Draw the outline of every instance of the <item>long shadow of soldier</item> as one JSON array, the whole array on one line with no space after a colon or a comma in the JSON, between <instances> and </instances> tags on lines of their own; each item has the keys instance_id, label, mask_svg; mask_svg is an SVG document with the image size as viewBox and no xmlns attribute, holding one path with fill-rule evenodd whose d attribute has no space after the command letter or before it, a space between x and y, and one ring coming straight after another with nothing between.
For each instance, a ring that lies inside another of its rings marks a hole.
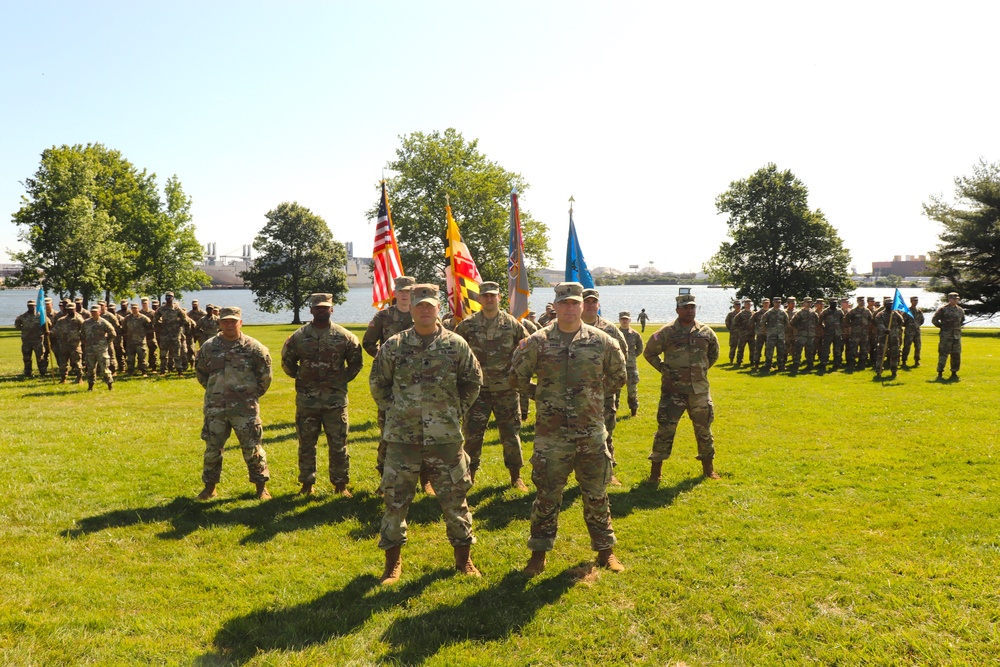
<instances>
[{"instance_id":1,"label":"long shadow of soldier","mask_svg":"<svg viewBox=\"0 0 1000 667\"><path fill-rule=\"evenodd\" d=\"M200 658L199 663L205 665L246 663L262 652L279 650L298 651L308 646L323 643L334 637L348 635L362 626L369 618L385 610L402 604L422 591L434 582L453 574L452 570L442 568L429 573L416 580L390 587L379 587L377 578L371 575L359 575L340 590L332 591L310 602L276 610L262 609L225 621L213 640L214 651Z\"/></svg>"},{"instance_id":2,"label":"long shadow of soldier","mask_svg":"<svg viewBox=\"0 0 1000 667\"><path fill-rule=\"evenodd\" d=\"M655 487L647 483L640 484L623 493L609 493L609 499L612 517L624 517L638 510L655 509L670 506L679 495L693 489L706 479L702 475L682 480L671 486L661 486Z\"/></svg>"},{"instance_id":3,"label":"long shadow of soldier","mask_svg":"<svg viewBox=\"0 0 1000 667\"><path fill-rule=\"evenodd\" d=\"M264 425L262 443L267 444L297 439L297 435L294 422L282 422L280 423L268 424ZM286 430L291 429L290 431L283 433L279 433Z\"/></svg>"},{"instance_id":4,"label":"long shadow of soldier","mask_svg":"<svg viewBox=\"0 0 1000 667\"><path fill-rule=\"evenodd\" d=\"M503 492L509 487L503 486L497 486L484 489L469 496L469 505L475 507L473 518L477 526L481 526L488 530L500 530L517 520L526 520L530 518L531 508L536 494L526 494L510 499L503 498ZM565 489L560 511L567 510L581 494L579 486L572 486Z\"/></svg>"},{"instance_id":5,"label":"long shadow of soldier","mask_svg":"<svg viewBox=\"0 0 1000 667\"><path fill-rule=\"evenodd\" d=\"M523 629L543 606L551 605L580 580L579 573L587 569L585 563L529 587L529 578L519 571L508 573L497 585L480 591L451 606L441 606L416 616L396 618L382 636L392 648L388 654L379 659L379 663L414 665L422 663L448 645L471 641L496 641L505 639Z\"/></svg>"}]
</instances>

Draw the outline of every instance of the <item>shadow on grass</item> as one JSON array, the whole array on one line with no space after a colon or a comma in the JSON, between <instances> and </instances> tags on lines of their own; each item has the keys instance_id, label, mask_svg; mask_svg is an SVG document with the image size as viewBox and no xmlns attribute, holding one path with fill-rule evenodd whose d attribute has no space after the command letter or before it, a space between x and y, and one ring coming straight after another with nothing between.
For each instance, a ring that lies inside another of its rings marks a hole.
<instances>
[{"instance_id":1,"label":"shadow on grass","mask_svg":"<svg viewBox=\"0 0 1000 667\"><path fill-rule=\"evenodd\" d=\"M515 520L526 520L530 518L532 504L535 498L535 493L525 493L509 499L503 497L505 492L511 487L505 485L488 487L474 493L469 494L468 499L470 507L474 508L473 519L476 526L480 526L488 530L499 530L505 528ZM579 486L568 486L564 491L560 511L568 509L581 494Z\"/></svg>"},{"instance_id":2,"label":"shadow on grass","mask_svg":"<svg viewBox=\"0 0 1000 667\"><path fill-rule=\"evenodd\" d=\"M519 632L532 621L541 608L555 603L581 579L577 573L588 569L585 563L528 587L530 579L519 571L510 572L497 584L467 597L457 604L439 607L414 616L399 617L384 631L383 640L391 646L389 653L379 659L379 664L420 665L435 655L444 647L471 641L502 641Z\"/></svg>"},{"instance_id":3,"label":"shadow on grass","mask_svg":"<svg viewBox=\"0 0 1000 667\"><path fill-rule=\"evenodd\" d=\"M679 495L689 491L705 481L705 476L698 476L685 479L671 486L654 486L646 482L640 484L623 493L609 493L609 499L612 517L617 518L625 517L637 510L657 509L671 505Z\"/></svg>"},{"instance_id":4,"label":"shadow on grass","mask_svg":"<svg viewBox=\"0 0 1000 667\"><path fill-rule=\"evenodd\" d=\"M62 396L79 393L86 393L85 384L84 387L75 389L71 388L41 392L31 392L22 394L22 398L33 397L49 397Z\"/></svg>"},{"instance_id":5,"label":"shadow on grass","mask_svg":"<svg viewBox=\"0 0 1000 667\"><path fill-rule=\"evenodd\" d=\"M418 595L434 582L452 574L451 569L438 569L418 579L389 587L380 587L376 576L362 575L349 582L343 589L329 592L310 602L281 609L260 609L249 614L227 620L218 631L213 641L214 651L201 657L196 663L202 665L245 664L263 652L276 651L299 651L310 646L323 643L334 637L349 635L360 628L374 615L391 608L405 604L407 600Z\"/></svg>"}]
</instances>

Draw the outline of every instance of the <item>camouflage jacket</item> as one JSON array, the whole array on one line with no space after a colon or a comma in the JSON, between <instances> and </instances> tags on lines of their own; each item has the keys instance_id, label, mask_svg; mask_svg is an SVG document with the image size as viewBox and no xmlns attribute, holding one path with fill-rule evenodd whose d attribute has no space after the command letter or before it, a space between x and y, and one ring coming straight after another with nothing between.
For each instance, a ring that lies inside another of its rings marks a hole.
<instances>
[{"instance_id":1,"label":"camouflage jacket","mask_svg":"<svg viewBox=\"0 0 1000 667\"><path fill-rule=\"evenodd\" d=\"M175 303L169 307L162 303L152 319L153 325L158 339L170 340L180 337L185 329L187 317L184 310Z\"/></svg>"},{"instance_id":2,"label":"camouflage jacket","mask_svg":"<svg viewBox=\"0 0 1000 667\"><path fill-rule=\"evenodd\" d=\"M26 311L17 317L14 323L15 329L19 330L22 341L29 343L38 343L49 331L49 321L47 320L45 325L40 324L39 315L38 311L32 312Z\"/></svg>"},{"instance_id":3,"label":"camouflage jacket","mask_svg":"<svg viewBox=\"0 0 1000 667\"><path fill-rule=\"evenodd\" d=\"M779 308L772 308L767 311L762 318L765 330L768 335L779 334L783 337L788 323L788 317L786 312Z\"/></svg>"},{"instance_id":4,"label":"camouflage jacket","mask_svg":"<svg viewBox=\"0 0 1000 667\"><path fill-rule=\"evenodd\" d=\"M677 319L655 332L648 342L643 356L661 375L661 391L667 393L696 394L709 393L708 370L718 360L720 352L718 339L714 331L706 325L695 321L691 327L685 327Z\"/></svg>"},{"instance_id":5,"label":"camouflage jacket","mask_svg":"<svg viewBox=\"0 0 1000 667\"><path fill-rule=\"evenodd\" d=\"M599 316L594 324L590 325L606 333L614 339L618 344L624 358L627 360L629 356L628 343L618 325Z\"/></svg>"},{"instance_id":6,"label":"camouflage jacket","mask_svg":"<svg viewBox=\"0 0 1000 667\"><path fill-rule=\"evenodd\" d=\"M62 316L55 324L52 331L52 337L60 346L64 346L69 348L78 347L82 339L82 329L84 321L82 317L74 313L75 314Z\"/></svg>"},{"instance_id":7,"label":"camouflage jacket","mask_svg":"<svg viewBox=\"0 0 1000 667\"><path fill-rule=\"evenodd\" d=\"M805 339L816 336L817 329L819 324L819 318L815 312L811 309L799 309L792 318L791 324L796 332L796 335Z\"/></svg>"},{"instance_id":8,"label":"camouflage jacket","mask_svg":"<svg viewBox=\"0 0 1000 667\"><path fill-rule=\"evenodd\" d=\"M786 308L784 310L788 318L785 327L785 340L790 341L794 339L796 335L796 327L791 323L798 311L793 309Z\"/></svg>"},{"instance_id":9,"label":"camouflage jacket","mask_svg":"<svg viewBox=\"0 0 1000 667\"><path fill-rule=\"evenodd\" d=\"M965 319L965 311L959 306L954 306L947 304L938 309L932 318L932 324L940 329L940 339L961 339L961 329Z\"/></svg>"},{"instance_id":10,"label":"camouflage jacket","mask_svg":"<svg viewBox=\"0 0 1000 667\"><path fill-rule=\"evenodd\" d=\"M82 324L82 333L83 351L85 355L104 352L107 353L108 346L113 343L117 335L114 326L102 317L95 320L91 318Z\"/></svg>"},{"instance_id":11,"label":"camouflage jacket","mask_svg":"<svg viewBox=\"0 0 1000 667\"><path fill-rule=\"evenodd\" d=\"M725 325L728 331L733 332L733 323L738 311L731 309L727 314L725 321Z\"/></svg>"},{"instance_id":12,"label":"camouflage jacket","mask_svg":"<svg viewBox=\"0 0 1000 667\"><path fill-rule=\"evenodd\" d=\"M837 307L831 307L823 311L820 322L825 333L830 333L831 335L840 336L842 332L844 316L843 312Z\"/></svg>"},{"instance_id":13,"label":"camouflage jacket","mask_svg":"<svg viewBox=\"0 0 1000 667\"><path fill-rule=\"evenodd\" d=\"M146 337L152 330L152 324L148 317L141 313L131 314L125 317L123 323L124 337L127 343L138 344L145 342Z\"/></svg>"},{"instance_id":14,"label":"camouflage jacket","mask_svg":"<svg viewBox=\"0 0 1000 667\"><path fill-rule=\"evenodd\" d=\"M258 341L242 333L237 341L229 341L220 336L213 337L199 350L195 364L196 376L199 382L205 389L204 408L206 412L221 410L237 410L255 415L259 410L258 399L267 392L272 379L271 359L268 349Z\"/></svg>"},{"instance_id":15,"label":"camouflage jacket","mask_svg":"<svg viewBox=\"0 0 1000 667\"><path fill-rule=\"evenodd\" d=\"M887 334L894 340L898 340L901 335L904 325L903 315L897 311L889 309L881 309L875 318L875 322L880 339L884 339Z\"/></svg>"},{"instance_id":16,"label":"camouflage jacket","mask_svg":"<svg viewBox=\"0 0 1000 667\"><path fill-rule=\"evenodd\" d=\"M626 363L618 342L599 329L583 324L567 345L558 326L554 323L533 334L523 341L514 355L509 381L511 387L533 396L536 402L536 436L552 436L564 438L585 438L605 434L604 412L605 396L614 394L624 386L627 378ZM532 385L531 379L536 373L538 377L537 386Z\"/></svg>"},{"instance_id":17,"label":"camouflage jacket","mask_svg":"<svg viewBox=\"0 0 1000 667\"><path fill-rule=\"evenodd\" d=\"M919 333L920 329L923 325L925 320L924 313L918 309L911 309L911 313L903 312L905 331L908 335L913 335Z\"/></svg>"},{"instance_id":18,"label":"camouflage jacket","mask_svg":"<svg viewBox=\"0 0 1000 667\"><path fill-rule=\"evenodd\" d=\"M851 336L857 339L867 337L872 321L872 313L866 306L857 306L851 309L845 319L850 328Z\"/></svg>"},{"instance_id":19,"label":"camouflage jacket","mask_svg":"<svg viewBox=\"0 0 1000 667\"><path fill-rule=\"evenodd\" d=\"M751 311L741 310L733 319L731 332L744 337L751 335L753 332L753 328L751 324L751 319L754 313Z\"/></svg>"},{"instance_id":20,"label":"camouflage jacket","mask_svg":"<svg viewBox=\"0 0 1000 667\"><path fill-rule=\"evenodd\" d=\"M107 311L101 315L101 318L111 324L115 331L116 338L121 335L121 321L117 314L111 311Z\"/></svg>"},{"instance_id":21,"label":"camouflage jacket","mask_svg":"<svg viewBox=\"0 0 1000 667\"><path fill-rule=\"evenodd\" d=\"M363 363L362 351L358 337L340 325L331 322L328 329L320 329L309 323L298 329L286 339L281 352L281 365L284 372L295 379L296 405L301 408L316 408L343 407L348 405L348 385L361 371Z\"/></svg>"},{"instance_id":22,"label":"camouflage jacket","mask_svg":"<svg viewBox=\"0 0 1000 667\"><path fill-rule=\"evenodd\" d=\"M751 317L750 326L755 335L766 335L766 328L764 324L764 315L771 310L762 308L755 311Z\"/></svg>"},{"instance_id":23,"label":"camouflage jacket","mask_svg":"<svg viewBox=\"0 0 1000 667\"><path fill-rule=\"evenodd\" d=\"M541 328L538 323L526 318L521 320L522 325L530 336Z\"/></svg>"},{"instance_id":24,"label":"camouflage jacket","mask_svg":"<svg viewBox=\"0 0 1000 667\"><path fill-rule=\"evenodd\" d=\"M218 333L220 319L218 315L206 316L200 318L195 327L194 334L196 339L200 345L204 345L207 341Z\"/></svg>"},{"instance_id":25,"label":"camouflage jacket","mask_svg":"<svg viewBox=\"0 0 1000 667\"><path fill-rule=\"evenodd\" d=\"M484 380L482 389L486 391L498 391L509 390L508 378L513 354L520 342L529 335L524 327L515 317L501 310L493 320L488 319L480 310L472 316L461 321L454 331L467 341L482 369Z\"/></svg>"},{"instance_id":26,"label":"camouflage jacket","mask_svg":"<svg viewBox=\"0 0 1000 667\"><path fill-rule=\"evenodd\" d=\"M619 331L621 332L627 343L628 352L626 356L626 360L628 367L633 368L637 367L637 360L643 349L643 344L641 334L630 327L626 330L619 327Z\"/></svg>"},{"instance_id":27,"label":"camouflage jacket","mask_svg":"<svg viewBox=\"0 0 1000 667\"><path fill-rule=\"evenodd\" d=\"M483 380L482 371L468 343L460 336L439 326L433 340L425 346L422 338L412 327L394 336L380 347L370 372L369 383L371 393L379 408L386 412L383 439L388 442L415 444L454 444L462 441L461 420L478 397Z\"/></svg>"},{"instance_id":28,"label":"camouflage jacket","mask_svg":"<svg viewBox=\"0 0 1000 667\"><path fill-rule=\"evenodd\" d=\"M377 355L379 347L393 336L413 326L412 316L410 312L403 313L394 306L390 306L377 312L368 325L362 339L362 348L373 358Z\"/></svg>"},{"instance_id":29,"label":"camouflage jacket","mask_svg":"<svg viewBox=\"0 0 1000 667\"><path fill-rule=\"evenodd\" d=\"M187 312L187 316L193 321L197 324L201 319L207 315L206 311L201 310L200 308L196 309L193 308Z\"/></svg>"}]
</instances>

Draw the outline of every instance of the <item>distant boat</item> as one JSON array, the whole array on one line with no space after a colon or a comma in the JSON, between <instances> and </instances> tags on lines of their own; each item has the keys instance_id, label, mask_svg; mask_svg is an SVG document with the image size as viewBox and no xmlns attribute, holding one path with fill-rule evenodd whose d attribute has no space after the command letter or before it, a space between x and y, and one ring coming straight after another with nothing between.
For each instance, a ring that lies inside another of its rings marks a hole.
<instances>
[{"instance_id":1,"label":"distant boat","mask_svg":"<svg viewBox=\"0 0 1000 667\"><path fill-rule=\"evenodd\" d=\"M733 285L710 284L706 286L711 289L713 288L718 289L730 289L734 287Z\"/></svg>"}]
</instances>

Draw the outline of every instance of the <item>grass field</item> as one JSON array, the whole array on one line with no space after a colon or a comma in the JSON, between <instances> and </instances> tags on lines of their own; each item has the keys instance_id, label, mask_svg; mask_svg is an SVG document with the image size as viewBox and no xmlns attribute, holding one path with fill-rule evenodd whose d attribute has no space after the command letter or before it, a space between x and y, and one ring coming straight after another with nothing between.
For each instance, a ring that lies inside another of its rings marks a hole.
<instances>
[{"instance_id":1,"label":"grass field","mask_svg":"<svg viewBox=\"0 0 1000 667\"><path fill-rule=\"evenodd\" d=\"M435 499L419 496L410 512L410 537L401 584L382 590L377 583L383 558L376 544L381 507L373 465L378 432L365 369L351 387L352 499L333 497L327 483L315 499L298 498L293 384L279 371L261 406L274 500L256 502L235 439L228 446L219 499L201 504L201 391L193 377L120 381L113 392L20 377L19 339L13 329L0 330L0 445L6 472L0 482L0 665L709 665L983 665L1000 663L1000 521L998 425L1000 410L1000 334L967 330L961 382L934 383L937 337L925 330L923 365L890 383L873 382L871 373L758 377L722 364L711 371L719 481L702 480L690 423L685 418L658 489L645 485L659 380L643 361L639 417L621 416L615 436L621 486L610 493L624 574L581 574L592 557L575 482L568 486L558 541L544 576L523 578L531 495L508 490L495 430L489 431L483 469L470 496L478 542L472 553L484 579L452 576L452 556ZM247 327L245 331L277 352L292 326ZM523 428L525 459L531 453L533 417Z\"/></svg>"}]
</instances>

